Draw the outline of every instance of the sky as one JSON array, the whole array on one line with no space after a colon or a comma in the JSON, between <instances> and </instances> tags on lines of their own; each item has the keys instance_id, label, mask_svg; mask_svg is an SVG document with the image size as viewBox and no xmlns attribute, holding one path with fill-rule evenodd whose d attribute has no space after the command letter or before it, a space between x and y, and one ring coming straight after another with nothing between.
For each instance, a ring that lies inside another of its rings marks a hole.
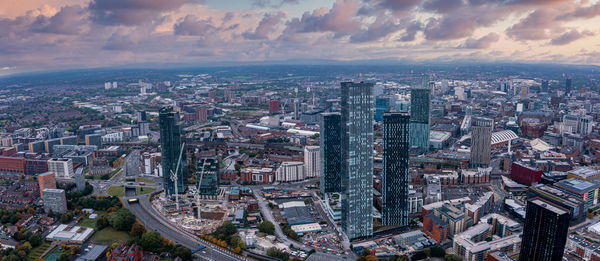
<instances>
[{"instance_id":1,"label":"sky","mask_svg":"<svg viewBox=\"0 0 600 261\"><path fill-rule=\"evenodd\" d=\"M329 60L337 61L386 60L425 62L440 62L467 61L588 64L600 65L600 0L0 0L0 75L29 71L108 67L150 64L169 64L210 65L216 63L315 61Z\"/></svg>"}]
</instances>

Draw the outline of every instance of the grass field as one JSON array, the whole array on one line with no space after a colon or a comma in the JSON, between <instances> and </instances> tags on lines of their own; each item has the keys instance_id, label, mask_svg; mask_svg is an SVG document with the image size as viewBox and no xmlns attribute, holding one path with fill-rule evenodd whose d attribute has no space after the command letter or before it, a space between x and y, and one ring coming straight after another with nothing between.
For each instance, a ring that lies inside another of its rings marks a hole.
<instances>
[{"instance_id":1,"label":"grass field","mask_svg":"<svg viewBox=\"0 0 600 261\"><path fill-rule=\"evenodd\" d=\"M136 182L154 183L156 182L155 180L147 178L136 178Z\"/></svg>"},{"instance_id":2,"label":"grass field","mask_svg":"<svg viewBox=\"0 0 600 261\"><path fill-rule=\"evenodd\" d=\"M142 195L151 193L155 191L156 189L157 188L148 187L136 187L136 194L138 195ZM141 189L143 188L143 190Z\"/></svg>"},{"instance_id":3,"label":"grass field","mask_svg":"<svg viewBox=\"0 0 600 261\"><path fill-rule=\"evenodd\" d=\"M36 258L40 258L40 255L52 244L49 242L44 242L44 243L37 247L33 248L30 252L27 257L27 260L35 260Z\"/></svg>"},{"instance_id":4,"label":"grass field","mask_svg":"<svg viewBox=\"0 0 600 261\"><path fill-rule=\"evenodd\" d=\"M91 241L100 244L108 245L109 246L116 242L124 242L129 241L130 237L129 233L121 231L114 230L112 227L107 227L102 230L98 231L94 234L90 240Z\"/></svg>"},{"instance_id":5,"label":"grass field","mask_svg":"<svg viewBox=\"0 0 600 261\"><path fill-rule=\"evenodd\" d=\"M122 197L125 195L125 191L124 187L118 186L113 186L108 189L107 189L106 193L112 196L121 197Z\"/></svg>"},{"instance_id":6,"label":"grass field","mask_svg":"<svg viewBox=\"0 0 600 261\"><path fill-rule=\"evenodd\" d=\"M95 211L97 212L93 212L99 216L95 219L90 219L87 217L86 217L81 221L77 224L80 226L87 227L91 228L96 229L96 225L97 219L107 214L103 211Z\"/></svg>"}]
</instances>

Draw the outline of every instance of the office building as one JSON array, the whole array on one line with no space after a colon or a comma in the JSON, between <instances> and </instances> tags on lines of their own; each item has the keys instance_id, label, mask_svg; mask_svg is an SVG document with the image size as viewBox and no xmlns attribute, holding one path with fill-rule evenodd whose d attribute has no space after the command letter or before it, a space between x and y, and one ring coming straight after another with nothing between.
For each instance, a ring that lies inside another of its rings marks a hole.
<instances>
[{"instance_id":1,"label":"office building","mask_svg":"<svg viewBox=\"0 0 600 261\"><path fill-rule=\"evenodd\" d=\"M67 204L66 200L65 191L61 189L53 189L47 188L42 191L43 202L44 208L47 213L51 211L54 213L59 213L61 214L67 212Z\"/></svg>"},{"instance_id":2,"label":"office building","mask_svg":"<svg viewBox=\"0 0 600 261\"><path fill-rule=\"evenodd\" d=\"M320 166L321 170L320 185L320 189L322 194L334 192L341 192L341 171L342 159L341 142L342 138L341 113L323 113L320 123Z\"/></svg>"},{"instance_id":3,"label":"office building","mask_svg":"<svg viewBox=\"0 0 600 261\"><path fill-rule=\"evenodd\" d=\"M547 80L542 80L541 87L541 92L548 92L549 90L549 81Z\"/></svg>"},{"instance_id":4,"label":"office building","mask_svg":"<svg viewBox=\"0 0 600 261\"><path fill-rule=\"evenodd\" d=\"M207 195L214 196L218 195L219 191L219 180L218 176L219 168L219 163L218 159L214 158L207 159L198 159L198 165L196 169L198 171L196 175L196 186L198 190L200 195Z\"/></svg>"},{"instance_id":5,"label":"office building","mask_svg":"<svg viewBox=\"0 0 600 261\"><path fill-rule=\"evenodd\" d=\"M493 124L493 120L488 118L476 118L473 120L472 131L472 137L470 159L470 165L473 167L486 167L490 164L491 156L491 143Z\"/></svg>"},{"instance_id":6,"label":"office building","mask_svg":"<svg viewBox=\"0 0 600 261\"><path fill-rule=\"evenodd\" d=\"M407 226L408 222L409 206L408 202L409 194L409 134L410 118L408 114L402 113L385 113L383 116L383 154L382 197L382 225L387 226Z\"/></svg>"},{"instance_id":7,"label":"office building","mask_svg":"<svg viewBox=\"0 0 600 261\"><path fill-rule=\"evenodd\" d=\"M383 115L384 113L389 111L390 105L390 97L377 97L375 101L375 107L376 105L374 120L377 122L381 122L383 119Z\"/></svg>"},{"instance_id":8,"label":"office building","mask_svg":"<svg viewBox=\"0 0 600 261\"><path fill-rule=\"evenodd\" d=\"M38 182L40 193L43 200L43 195L42 193L44 189L56 189L56 181L55 174L51 172L44 172L46 173L39 174L38 177Z\"/></svg>"},{"instance_id":9,"label":"office building","mask_svg":"<svg viewBox=\"0 0 600 261\"><path fill-rule=\"evenodd\" d=\"M430 90L425 79L424 78L421 87L413 87L411 90L410 133L409 138L411 147L414 147L424 151L429 149L430 119L430 109L431 103Z\"/></svg>"},{"instance_id":10,"label":"office building","mask_svg":"<svg viewBox=\"0 0 600 261\"><path fill-rule=\"evenodd\" d=\"M373 155L373 115L374 103L372 83L364 83L342 82L341 86L342 144L342 176L341 180L342 188L342 228L349 239L372 236L373 230Z\"/></svg>"},{"instance_id":11,"label":"office building","mask_svg":"<svg viewBox=\"0 0 600 261\"><path fill-rule=\"evenodd\" d=\"M572 86L572 79L570 78L566 78L565 83L565 94L568 95L570 94Z\"/></svg>"},{"instance_id":12,"label":"office building","mask_svg":"<svg viewBox=\"0 0 600 261\"><path fill-rule=\"evenodd\" d=\"M570 214L568 210L543 199L539 198L533 198L528 200L526 210L526 217L519 260L521 261L538 260L558 261L562 260L568 234Z\"/></svg>"},{"instance_id":13,"label":"office building","mask_svg":"<svg viewBox=\"0 0 600 261\"><path fill-rule=\"evenodd\" d=\"M320 177L320 162L321 164L320 157L320 150L319 146L305 146L304 149L304 159L305 175L307 178Z\"/></svg>"},{"instance_id":14,"label":"office building","mask_svg":"<svg viewBox=\"0 0 600 261\"><path fill-rule=\"evenodd\" d=\"M84 168L82 167L80 167L75 170L75 174L74 177L76 186L75 189L77 191L82 191L85 189L85 185Z\"/></svg>"},{"instance_id":15,"label":"office building","mask_svg":"<svg viewBox=\"0 0 600 261\"><path fill-rule=\"evenodd\" d=\"M171 195L175 193L175 181L171 179L171 174L174 173L177 181L177 193L184 193L185 185L183 174L183 166L177 167L182 148L181 137L181 127L178 122L179 118L179 114L173 111L173 107L164 107L159 110L159 120L161 149L161 163L164 180L164 190L167 195Z\"/></svg>"},{"instance_id":16,"label":"office building","mask_svg":"<svg viewBox=\"0 0 600 261\"><path fill-rule=\"evenodd\" d=\"M53 158L48 160L47 165L48 163L48 171L53 173L57 176L55 177L64 178L72 178L74 175L73 163L72 159L68 158Z\"/></svg>"}]
</instances>

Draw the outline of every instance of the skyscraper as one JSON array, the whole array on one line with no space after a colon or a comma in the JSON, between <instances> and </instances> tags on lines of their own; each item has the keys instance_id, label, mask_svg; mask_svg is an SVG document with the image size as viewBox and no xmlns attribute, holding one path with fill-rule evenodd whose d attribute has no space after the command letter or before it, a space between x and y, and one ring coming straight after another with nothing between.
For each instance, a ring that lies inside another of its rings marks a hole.
<instances>
[{"instance_id":1,"label":"skyscraper","mask_svg":"<svg viewBox=\"0 0 600 261\"><path fill-rule=\"evenodd\" d=\"M430 103L431 98L430 93L431 91L428 87L426 77L423 77L421 87L413 87L411 90L410 134L409 137L411 147L416 147L422 150L428 150L429 146L430 116Z\"/></svg>"},{"instance_id":2,"label":"skyscraper","mask_svg":"<svg viewBox=\"0 0 600 261\"><path fill-rule=\"evenodd\" d=\"M383 115L384 113L389 111L390 103L390 97L377 97L375 100L375 107L376 105L374 120L377 122L381 122L383 119Z\"/></svg>"},{"instance_id":3,"label":"skyscraper","mask_svg":"<svg viewBox=\"0 0 600 261\"><path fill-rule=\"evenodd\" d=\"M342 228L349 239L372 236L373 230L373 218L372 214L373 200L372 190L373 182L373 114L374 106L373 83L364 83L342 82L341 86L342 136L342 176L341 180L342 188Z\"/></svg>"},{"instance_id":4,"label":"skyscraper","mask_svg":"<svg viewBox=\"0 0 600 261\"><path fill-rule=\"evenodd\" d=\"M542 80L541 87L541 92L548 92L549 90L549 81L547 80Z\"/></svg>"},{"instance_id":5,"label":"skyscraper","mask_svg":"<svg viewBox=\"0 0 600 261\"><path fill-rule=\"evenodd\" d=\"M171 195L175 193L174 181L171 178L171 172L175 173L176 171L182 144L181 143L181 127L178 123L179 117L178 113L174 112L172 107L164 107L159 110L159 120L161 149L161 162L164 180L164 190L167 195ZM177 179L178 193L183 193L185 187L183 177L183 166L179 166L176 175Z\"/></svg>"},{"instance_id":6,"label":"skyscraper","mask_svg":"<svg viewBox=\"0 0 600 261\"><path fill-rule=\"evenodd\" d=\"M322 194L334 192L341 192L341 176L342 154L342 138L341 113L323 113L320 122L320 165L321 169L320 188Z\"/></svg>"},{"instance_id":7,"label":"skyscraper","mask_svg":"<svg viewBox=\"0 0 600 261\"><path fill-rule=\"evenodd\" d=\"M197 165L196 170L198 171L196 174L196 186L198 190L200 195L207 195L214 196L218 195L219 191L219 180L218 176L219 168L219 163L218 159L214 158L209 158L207 159L199 159Z\"/></svg>"},{"instance_id":8,"label":"skyscraper","mask_svg":"<svg viewBox=\"0 0 600 261\"><path fill-rule=\"evenodd\" d=\"M490 164L491 154L491 139L493 124L493 120L488 118L480 118L482 117L473 119L472 132L471 148L470 159L470 163L472 167L486 167Z\"/></svg>"},{"instance_id":9,"label":"skyscraper","mask_svg":"<svg viewBox=\"0 0 600 261\"><path fill-rule=\"evenodd\" d=\"M568 234L570 214L568 210L538 197L528 200L526 210L526 215L519 259L520 261L537 260L560 261L562 259Z\"/></svg>"},{"instance_id":10,"label":"skyscraper","mask_svg":"<svg viewBox=\"0 0 600 261\"><path fill-rule=\"evenodd\" d=\"M566 78L565 85L565 93L566 95L570 94L570 93L572 86L572 79L570 78Z\"/></svg>"},{"instance_id":11,"label":"skyscraper","mask_svg":"<svg viewBox=\"0 0 600 261\"><path fill-rule=\"evenodd\" d=\"M395 225L398 226L404 226L408 225L408 217L409 175L409 130L410 118L408 114L404 113L385 113L383 116L383 148L382 201L382 225L387 226Z\"/></svg>"}]
</instances>

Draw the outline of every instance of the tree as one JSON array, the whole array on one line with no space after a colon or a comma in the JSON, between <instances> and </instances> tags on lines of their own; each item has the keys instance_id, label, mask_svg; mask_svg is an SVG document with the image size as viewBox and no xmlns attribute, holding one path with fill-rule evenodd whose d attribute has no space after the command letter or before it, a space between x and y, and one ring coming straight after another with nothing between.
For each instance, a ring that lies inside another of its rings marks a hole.
<instances>
[{"instance_id":1,"label":"tree","mask_svg":"<svg viewBox=\"0 0 600 261\"><path fill-rule=\"evenodd\" d=\"M69 254L65 253L62 253L57 260L58 261L69 261L70 257Z\"/></svg>"},{"instance_id":2,"label":"tree","mask_svg":"<svg viewBox=\"0 0 600 261\"><path fill-rule=\"evenodd\" d=\"M36 246L42 245L41 244L43 240L42 236L38 233L34 233L28 238L28 242L30 243L32 247L38 247Z\"/></svg>"},{"instance_id":3,"label":"tree","mask_svg":"<svg viewBox=\"0 0 600 261\"><path fill-rule=\"evenodd\" d=\"M259 231L270 235L274 235L275 230L275 226L270 221L264 220L258 227Z\"/></svg>"},{"instance_id":4,"label":"tree","mask_svg":"<svg viewBox=\"0 0 600 261\"><path fill-rule=\"evenodd\" d=\"M245 249L246 247L244 241L240 238L242 237L236 236L231 236L229 242L229 246L233 247L234 248L238 247L242 249Z\"/></svg>"},{"instance_id":5,"label":"tree","mask_svg":"<svg viewBox=\"0 0 600 261\"><path fill-rule=\"evenodd\" d=\"M150 251L158 249L161 245L162 239L161 235L157 232L151 231L144 233L141 238L141 245L143 249L150 250Z\"/></svg>"},{"instance_id":6,"label":"tree","mask_svg":"<svg viewBox=\"0 0 600 261\"><path fill-rule=\"evenodd\" d=\"M272 247L267 250L267 255L272 257L279 258L283 260L287 260L289 259L289 255L287 253L283 252L277 248L276 247Z\"/></svg>"},{"instance_id":7,"label":"tree","mask_svg":"<svg viewBox=\"0 0 600 261\"><path fill-rule=\"evenodd\" d=\"M98 218L96 222L96 226L97 230L101 230L108 226L109 224L107 217L108 216L103 216L99 218Z\"/></svg>"},{"instance_id":8,"label":"tree","mask_svg":"<svg viewBox=\"0 0 600 261\"><path fill-rule=\"evenodd\" d=\"M226 237L237 233L237 227L230 221L225 221L215 230L214 234L217 235L223 235Z\"/></svg>"},{"instance_id":9,"label":"tree","mask_svg":"<svg viewBox=\"0 0 600 261\"><path fill-rule=\"evenodd\" d=\"M447 254L449 255L445 255L444 260L447 261L462 261L463 259L462 257L454 254Z\"/></svg>"},{"instance_id":10,"label":"tree","mask_svg":"<svg viewBox=\"0 0 600 261\"><path fill-rule=\"evenodd\" d=\"M416 252L411 258L411 260L422 260L427 258L427 254L423 251L418 251L420 252Z\"/></svg>"},{"instance_id":11,"label":"tree","mask_svg":"<svg viewBox=\"0 0 600 261\"><path fill-rule=\"evenodd\" d=\"M117 230L124 231L129 231L136 219L136 218L128 209L124 208L120 208L120 209L113 213L108 216L108 221L111 226Z\"/></svg>"},{"instance_id":12,"label":"tree","mask_svg":"<svg viewBox=\"0 0 600 261\"><path fill-rule=\"evenodd\" d=\"M433 246L435 247L431 247L430 252L431 257L443 257L447 254L446 253L444 249L444 248L437 246Z\"/></svg>"},{"instance_id":13,"label":"tree","mask_svg":"<svg viewBox=\"0 0 600 261\"><path fill-rule=\"evenodd\" d=\"M175 246L172 253L174 257L179 257L183 260L187 261L188 260L192 260L192 251L186 247L183 246L178 244L178 245Z\"/></svg>"},{"instance_id":14,"label":"tree","mask_svg":"<svg viewBox=\"0 0 600 261\"><path fill-rule=\"evenodd\" d=\"M130 231L130 234L132 237L141 238L141 237L146 231L145 227L141 224L136 222L137 223L134 223Z\"/></svg>"}]
</instances>

